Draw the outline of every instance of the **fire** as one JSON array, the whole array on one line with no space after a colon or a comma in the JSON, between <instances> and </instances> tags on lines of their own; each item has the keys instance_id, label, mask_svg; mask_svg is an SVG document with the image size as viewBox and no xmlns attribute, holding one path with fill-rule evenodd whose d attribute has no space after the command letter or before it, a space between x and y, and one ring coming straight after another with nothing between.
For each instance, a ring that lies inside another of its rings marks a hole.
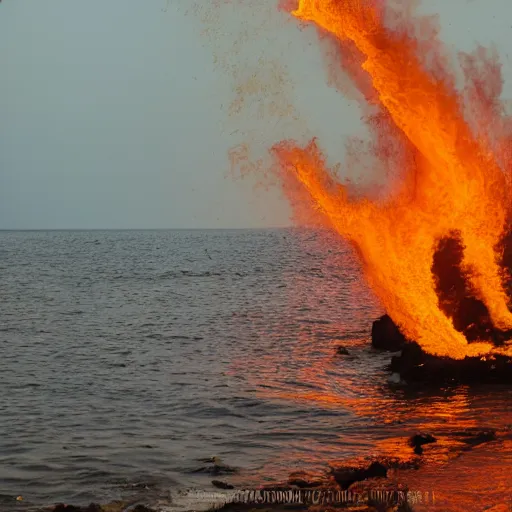
<instances>
[{"instance_id":1,"label":"fire","mask_svg":"<svg viewBox=\"0 0 512 512\"><path fill-rule=\"evenodd\" d=\"M456 233L463 246L462 270L468 277L471 293L484 304L494 328L504 332L512 329L512 315L504 285L504 272L500 265L500 244L506 232L510 211L511 195L507 157L508 141L503 134L505 122L494 102L493 91L486 96L485 85L475 79L471 90L464 95L455 87L455 80L442 65L429 67L419 56L424 48L409 26L396 31L387 26L382 2L357 0L300 0L292 15L302 22L312 23L338 41L340 48L353 56L347 69L373 106L379 109L385 121L376 128L377 147L395 142L409 158L403 158L405 168L400 170L401 177L392 194L385 201L366 198L351 199L348 189L336 180L315 139L304 148L290 141L280 142L271 149L285 175L284 185L291 196L290 178L298 182L339 234L353 243L360 257L367 280L389 314L409 339L417 341L428 353L459 359L494 352L512 354L511 345L497 347L488 339L468 340L464 333L454 327L454 318L441 307L436 277L432 270L436 249L440 241ZM464 111L464 100L474 101ZM437 49L433 48L434 56L442 60ZM468 59L467 70L474 63ZM354 58L360 66L354 68Z\"/></svg>"}]
</instances>

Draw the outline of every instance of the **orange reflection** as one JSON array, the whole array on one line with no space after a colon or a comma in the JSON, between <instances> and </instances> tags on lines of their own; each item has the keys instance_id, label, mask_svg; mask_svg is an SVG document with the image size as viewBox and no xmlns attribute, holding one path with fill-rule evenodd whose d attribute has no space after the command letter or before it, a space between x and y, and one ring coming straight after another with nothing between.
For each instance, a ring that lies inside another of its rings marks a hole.
<instances>
[{"instance_id":1,"label":"orange reflection","mask_svg":"<svg viewBox=\"0 0 512 512\"><path fill-rule=\"evenodd\" d=\"M376 353L369 346L370 319L378 316L380 309L371 299L371 295L362 278L355 255L342 244L337 244L334 233L299 232L296 236L303 255L290 269L284 268L280 286L279 307L274 306L275 314L259 313L248 315L251 321L239 335L257 337L253 349L232 362L231 372L244 381L265 404L276 404L277 411L283 411L283 418L276 422L275 430L265 432L265 443L276 436L275 451L270 461L250 474L262 481L272 478L285 481L292 471L306 470L314 475L324 474L329 465L344 464L370 456L386 456L408 461L415 456L407 441L410 436L422 431L433 433L440 438L434 449L425 449L424 459L439 463L449 461L457 451L458 442L447 435L452 430L495 428L500 429L512 421L512 412L507 404L511 394L485 390L475 391L465 387L428 392L388 385L389 354ZM347 348L349 355L337 355L337 349L341 345ZM326 246L331 247L331 253L325 251ZM277 298L269 297L270 304Z\"/></svg>"}]
</instances>

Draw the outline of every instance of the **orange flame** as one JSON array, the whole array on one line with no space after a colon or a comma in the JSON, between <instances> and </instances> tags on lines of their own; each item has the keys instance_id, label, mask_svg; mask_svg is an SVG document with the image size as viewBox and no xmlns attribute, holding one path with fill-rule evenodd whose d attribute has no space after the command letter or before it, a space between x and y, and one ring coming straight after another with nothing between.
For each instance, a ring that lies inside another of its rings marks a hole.
<instances>
[{"instance_id":1,"label":"orange flame","mask_svg":"<svg viewBox=\"0 0 512 512\"><path fill-rule=\"evenodd\" d=\"M372 92L364 91L366 99L380 108L390 122L380 127L381 131L391 124L397 129L391 134L414 158L403 171L402 179L391 197L384 202L367 199L350 200L347 188L335 180L315 139L303 149L292 142L282 142L272 148L288 183L291 177L300 183L340 235L352 242L360 255L367 280L389 314L408 338L415 340L429 353L458 359L495 352L512 354L512 346L497 348L486 340L470 343L440 308L432 268L435 247L439 240L457 229L464 244L463 268L468 271L474 293L487 307L491 320L498 330L512 329L512 318L503 284L503 272L498 263L500 255L496 249L505 232L510 210L510 189L508 171L502 162L509 140L500 139L501 133L489 134L493 126L503 126L503 122L492 108L479 107L476 101L471 111L476 121L476 129L466 118L463 108L463 97L448 74L430 69L419 57L420 43L408 30L392 30L386 26L383 11L376 2L360 0L300 0L292 15L304 22L312 22L339 41L340 45L351 45L360 59L359 76L350 68L357 84L362 87L360 68L367 74ZM474 93L482 90L475 82ZM478 125L485 126L484 132L478 132Z\"/></svg>"}]
</instances>

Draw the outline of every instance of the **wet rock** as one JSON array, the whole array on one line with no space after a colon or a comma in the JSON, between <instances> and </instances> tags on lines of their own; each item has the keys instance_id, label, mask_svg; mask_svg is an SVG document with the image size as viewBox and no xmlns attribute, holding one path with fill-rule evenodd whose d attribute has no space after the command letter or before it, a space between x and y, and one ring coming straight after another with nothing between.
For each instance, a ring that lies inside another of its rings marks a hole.
<instances>
[{"instance_id":1,"label":"wet rock","mask_svg":"<svg viewBox=\"0 0 512 512\"><path fill-rule=\"evenodd\" d=\"M421 446L437 442L437 440L433 435L429 434L416 434L410 438L409 442L411 446Z\"/></svg>"},{"instance_id":2,"label":"wet rock","mask_svg":"<svg viewBox=\"0 0 512 512\"><path fill-rule=\"evenodd\" d=\"M374 478L387 478L387 467L380 462L376 461L371 463L368 467L365 472L365 479Z\"/></svg>"},{"instance_id":3,"label":"wet rock","mask_svg":"<svg viewBox=\"0 0 512 512\"><path fill-rule=\"evenodd\" d=\"M429 444L437 442L436 438L430 434L416 434L409 439L409 445L414 448L414 453L421 455L423 452L423 445Z\"/></svg>"},{"instance_id":4,"label":"wet rock","mask_svg":"<svg viewBox=\"0 0 512 512\"><path fill-rule=\"evenodd\" d=\"M226 482L221 481L217 480L212 480L212 485L220 489L234 489L234 486Z\"/></svg>"},{"instance_id":5,"label":"wet rock","mask_svg":"<svg viewBox=\"0 0 512 512\"><path fill-rule=\"evenodd\" d=\"M341 489L345 490L349 488L353 483L372 478L387 478L387 467L378 461L374 461L367 468L356 468L352 467L342 468L332 470L332 476Z\"/></svg>"},{"instance_id":6,"label":"wet rock","mask_svg":"<svg viewBox=\"0 0 512 512\"><path fill-rule=\"evenodd\" d=\"M341 489L346 490L354 483L365 479L362 475L362 470L354 468L341 468L332 471L332 475L334 479Z\"/></svg>"},{"instance_id":7,"label":"wet rock","mask_svg":"<svg viewBox=\"0 0 512 512\"><path fill-rule=\"evenodd\" d=\"M52 512L102 512L102 508L99 504L91 503L90 505L83 507L71 505L63 504L62 503L55 506Z\"/></svg>"},{"instance_id":8,"label":"wet rock","mask_svg":"<svg viewBox=\"0 0 512 512\"><path fill-rule=\"evenodd\" d=\"M371 335L372 341L372 345L375 349L394 352L401 350L407 342L407 340L390 317L386 314L373 322Z\"/></svg>"},{"instance_id":9,"label":"wet rock","mask_svg":"<svg viewBox=\"0 0 512 512\"><path fill-rule=\"evenodd\" d=\"M404 346L400 355L392 357L390 369L393 373L398 373L402 379L410 383L419 383L436 385L457 384L472 384L493 383L512 384L512 358L506 356L498 355L483 357L467 357L462 360L455 360L450 358L433 356L424 352L418 344L410 342Z\"/></svg>"},{"instance_id":10,"label":"wet rock","mask_svg":"<svg viewBox=\"0 0 512 512\"><path fill-rule=\"evenodd\" d=\"M345 347L341 345L336 349L336 353L339 355L350 355L350 354L346 347Z\"/></svg>"},{"instance_id":11,"label":"wet rock","mask_svg":"<svg viewBox=\"0 0 512 512\"><path fill-rule=\"evenodd\" d=\"M387 476L387 467L380 462L376 461L371 463L369 467L366 470L366 474L365 479L372 478L386 478Z\"/></svg>"},{"instance_id":12,"label":"wet rock","mask_svg":"<svg viewBox=\"0 0 512 512\"><path fill-rule=\"evenodd\" d=\"M422 455L424 450L423 450L422 446L415 446L413 452L414 450L414 453L418 455Z\"/></svg>"},{"instance_id":13,"label":"wet rock","mask_svg":"<svg viewBox=\"0 0 512 512\"><path fill-rule=\"evenodd\" d=\"M137 506L130 511L133 512L156 512L154 509L146 507L146 506L139 504Z\"/></svg>"},{"instance_id":14,"label":"wet rock","mask_svg":"<svg viewBox=\"0 0 512 512\"><path fill-rule=\"evenodd\" d=\"M389 380L390 384L419 383L436 385L495 383L512 384L512 357L501 355L494 355L479 357L467 357L462 360L455 360L448 357L438 357L425 353L417 343L406 340L392 320L387 314L373 323L372 332L372 344L376 349L394 351L401 349L400 355L392 357L390 368L392 375Z\"/></svg>"}]
</instances>

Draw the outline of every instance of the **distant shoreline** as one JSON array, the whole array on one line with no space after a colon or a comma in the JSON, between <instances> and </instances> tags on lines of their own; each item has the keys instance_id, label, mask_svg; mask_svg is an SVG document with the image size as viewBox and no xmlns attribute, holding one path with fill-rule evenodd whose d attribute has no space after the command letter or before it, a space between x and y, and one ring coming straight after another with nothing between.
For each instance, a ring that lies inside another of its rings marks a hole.
<instances>
[{"instance_id":1,"label":"distant shoreline","mask_svg":"<svg viewBox=\"0 0 512 512\"><path fill-rule=\"evenodd\" d=\"M166 231L262 231L285 230L308 231L321 231L317 228L313 228L292 226L268 226L266 227L228 227L210 228L206 227L188 228L18 228L20 229L12 228L0 228L0 232L140 232L147 231L151 232Z\"/></svg>"}]
</instances>

